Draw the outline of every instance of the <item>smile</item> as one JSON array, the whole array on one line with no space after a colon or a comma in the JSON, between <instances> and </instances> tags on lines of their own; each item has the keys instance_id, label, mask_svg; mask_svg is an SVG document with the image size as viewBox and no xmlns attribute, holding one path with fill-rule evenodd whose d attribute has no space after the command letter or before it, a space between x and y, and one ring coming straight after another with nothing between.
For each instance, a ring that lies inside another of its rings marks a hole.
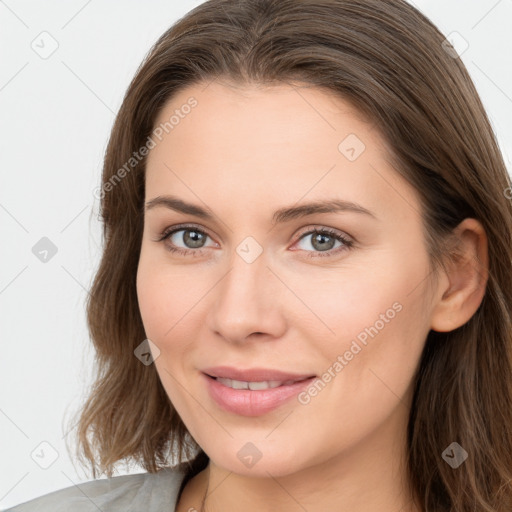
<instances>
[{"instance_id":1,"label":"smile","mask_svg":"<svg viewBox=\"0 0 512 512\"><path fill-rule=\"evenodd\" d=\"M279 381L275 380L258 382L252 381L252 382L236 380L233 379L216 377L215 380L223 385L233 389L242 390L260 390L277 388L277 387L290 385L300 381L289 380L285 381Z\"/></svg>"},{"instance_id":2,"label":"smile","mask_svg":"<svg viewBox=\"0 0 512 512\"><path fill-rule=\"evenodd\" d=\"M307 388L316 377L302 377L302 380L243 381L221 377L215 377L202 373L201 375L205 383L209 396L218 407L225 411L239 415L251 417L263 415L288 403L298 403L291 400Z\"/></svg>"}]
</instances>

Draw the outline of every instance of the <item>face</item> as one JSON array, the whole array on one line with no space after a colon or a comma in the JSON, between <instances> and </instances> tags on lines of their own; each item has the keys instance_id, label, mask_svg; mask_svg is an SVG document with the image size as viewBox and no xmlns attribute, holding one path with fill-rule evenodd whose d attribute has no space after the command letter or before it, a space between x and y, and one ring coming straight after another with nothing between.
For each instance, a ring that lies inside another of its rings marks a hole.
<instances>
[{"instance_id":1,"label":"face","mask_svg":"<svg viewBox=\"0 0 512 512\"><path fill-rule=\"evenodd\" d=\"M144 231L137 278L139 304L146 334L153 344L156 368L165 390L192 436L216 465L240 474L281 476L354 453L361 447L390 442L390 431L402 439L407 419L412 381L430 325L431 301L427 286L429 268L417 193L388 163L384 143L374 126L343 100L317 88L302 86L243 87L218 83L192 85L176 95L159 114L147 163ZM222 365L233 379L254 382L273 380L276 388L261 390L267 384L249 384L249 389L230 389L246 385L206 377ZM286 372L295 383L282 385L287 376L271 372ZM159 128L174 115L171 128ZM266 369L267 373L247 373L255 369ZM305 208L313 202L324 206Z\"/></svg>"}]
</instances>

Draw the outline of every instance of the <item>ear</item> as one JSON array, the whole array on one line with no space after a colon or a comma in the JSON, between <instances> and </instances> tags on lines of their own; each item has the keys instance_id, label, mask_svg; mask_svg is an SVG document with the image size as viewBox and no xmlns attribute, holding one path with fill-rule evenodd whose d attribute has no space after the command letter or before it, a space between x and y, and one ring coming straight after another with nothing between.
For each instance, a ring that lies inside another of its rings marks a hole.
<instances>
[{"instance_id":1,"label":"ear","mask_svg":"<svg viewBox=\"0 0 512 512\"><path fill-rule=\"evenodd\" d=\"M488 249L487 236L481 223L474 218L467 218L454 229L454 235L458 238L459 246L456 260L448 262L448 270L443 279L439 279L438 298L432 310L431 329L440 332L449 332L465 324L474 314L480 305L485 293L488 276Z\"/></svg>"}]
</instances>

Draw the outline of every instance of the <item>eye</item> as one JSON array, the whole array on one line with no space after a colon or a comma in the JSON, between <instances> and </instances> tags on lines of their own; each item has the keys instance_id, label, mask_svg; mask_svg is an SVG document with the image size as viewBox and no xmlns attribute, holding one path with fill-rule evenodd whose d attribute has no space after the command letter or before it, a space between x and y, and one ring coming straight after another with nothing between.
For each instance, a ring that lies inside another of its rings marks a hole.
<instances>
[{"instance_id":1,"label":"eye","mask_svg":"<svg viewBox=\"0 0 512 512\"><path fill-rule=\"evenodd\" d=\"M162 234L156 241L165 242L166 249L172 252L185 255L195 253L200 254L205 246L206 248L206 240L210 238L208 234L202 230L192 225L181 225L165 230ZM180 242L184 247L179 246ZM218 244L214 244L216 247Z\"/></svg>"},{"instance_id":2,"label":"eye","mask_svg":"<svg viewBox=\"0 0 512 512\"><path fill-rule=\"evenodd\" d=\"M320 227L316 227L313 229L308 231L301 236L298 243L305 242L301 248L309 253L307 257L321 257L332 256L342 251L350 249L353 245L353 242L339 232L329 228ZM335 246L337 242L339 246ZM314 250L309 250L311 248Z\"/></svg>"}]
</instances>

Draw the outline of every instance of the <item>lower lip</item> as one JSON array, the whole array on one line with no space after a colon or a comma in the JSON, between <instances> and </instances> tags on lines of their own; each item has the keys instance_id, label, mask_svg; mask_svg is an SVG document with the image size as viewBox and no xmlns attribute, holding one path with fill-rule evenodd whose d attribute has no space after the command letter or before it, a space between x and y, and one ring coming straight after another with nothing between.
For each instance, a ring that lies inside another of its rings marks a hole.
<instances>
[{"instance_id":1,"label":"lower lip","mask_svg":"<svg viewBox=\"0 0 512 512\"><path fill-rule=\"evenodd\" d=\"M245 416L258 416L275 409L298 394L310 385L316 377L312 377L308 379L288 385L280 386L276 388L260 390L236 390L222 384L215 379L203 373L202 375L206 382L210 395L217 404L223 409L230 412Z\"/></svg>"}]
</instances>

